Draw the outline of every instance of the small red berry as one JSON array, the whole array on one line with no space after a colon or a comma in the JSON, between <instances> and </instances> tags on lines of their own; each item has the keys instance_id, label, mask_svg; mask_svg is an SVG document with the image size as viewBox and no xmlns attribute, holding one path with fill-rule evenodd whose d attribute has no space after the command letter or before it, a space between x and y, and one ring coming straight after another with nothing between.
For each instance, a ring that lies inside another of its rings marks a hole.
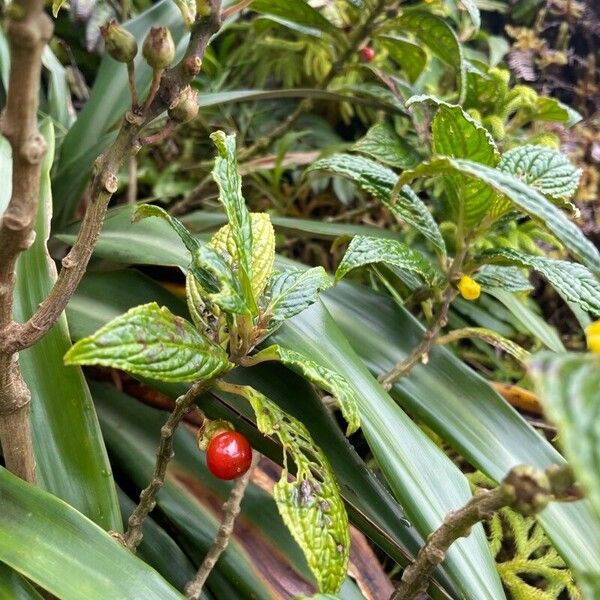
<instances>
[{"instance_id":1,"label":"small red berry","mask_svg":"<svg viewBox=\"0 0 600 600\"><path fill-rule=\"evenodd\" d=\"M247 439L240 433L233 431L224 431L214 436L210 441L207 448L206 453L207 466L211 473L216 477L220 479L229 480L237 478L247 472L250 467L252 459L252 449Z\"/></svg>"},{"instance_id":2,"label":"small red berry","mask_svg":"<svg viewBox=\"0 0 600 600\"><path fill-rule=\"evenodd\" d=\"M366 62L372 62L375 57L375 52L373 48L369 47L362 47L359 52L361 59L365 61Z\"/></svg>"}]
</instances>

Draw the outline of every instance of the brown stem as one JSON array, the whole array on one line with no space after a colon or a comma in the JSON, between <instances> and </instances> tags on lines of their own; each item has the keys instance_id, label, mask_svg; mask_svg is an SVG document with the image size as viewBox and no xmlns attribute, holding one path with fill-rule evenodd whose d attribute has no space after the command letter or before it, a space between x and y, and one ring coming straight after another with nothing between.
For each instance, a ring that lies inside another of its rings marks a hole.
<instances>
[{"instance_id":1,"label":"brown stem","mask_svg":"<svg viewBox=\"0 0 600 600\"><path fill-rule=\"evenodd\" d=\"M218 531L214 541L209 551L205 557L195 577L185 587L185 597L189 599L195 600L200 597L204 585L207 579L222 553L226 548L233 533L235 519L238 515L240 511L240 506L256 465L256 457L252 465L248 471L236 481L232 489L229 497L223 508L224 514Z\"/></svg>"},{"instance_id":2,"label":"brown stem","mask_svg":"<svg viewBox=\"0 0 600 600\"><path fill-rule=\"evenodd\" d=\"M148 110L157 94L161 82L163 70L161 69L157 69L153 71L153 75L150 88L142 109L142 112L146 112Z\"/></svg>"},{"instance_id":3,"label":"brown stem","mask_svg":"<svg viewBox=\"0 0 600 600\"><path fill-rule=\"evenodd\" d=\"M83 276L102 226L108 204L117 187L118 170L126 159L139 148L138 137L144 127L168 108L199 71L205 50L212 36L220 27L221 0L211 0L212 12L194 24L185 56L176 66L164 72L159 88L149 108L143 116L137 115L130 111L126 115L116 140L113 144L96 162L97 169L92 184L91 202L86 213L76 240L69 254L63 259L60 274L49 296L41 303L36 312L28 321L22 324L13 323L7 326L0 337L0 352L13 353L29 347L39 340L58 319Z\"/></svg>"},{"instance_id":4,"label":"brown stem","mask_svg":"<svg viewBox=\"0 0 600 600\"><path fill-rule=\"evenodd\" d=\"M164 482L167 467L173 456L173 436L177 427L196 398L209 387L210 382L197 382L187 392L176 400L175 408L161 429L161 437L153 474L150 484L140 493L140 501L128 519L128 528L124 535L124 544L131 550L135 552L143 537L142 527L146 518L156 505L156 496Z\"/></svg>"},{"instance_id":5,"label":"brown stem","mask_svg":"<svg viewBox=\"0 0 600 600\"><path fill-rule=\"evenodd\" d=\"M135 111L139 106L139 100L135 78L135 70L134 61L127 62L128 79L132 101L132 109Z\"/></svg>"},{"instance_id":6,"label":"brown stem","mask_svg":"<svg viewBox=\"0 0 600 600\"><path fill-rule=\"evenodd\" d=\"M10 48L10 72L6 106L1 125L1 131L10 143L12 151L12 190L10 200L0 222L0 339L5 337L4 333L13 323L12 313L16 262L19 254L31 246L34 238L34 226L38 201L41 165L46 149L46 144L37 127L37 117L42 51L52 35L53 24L44 11L44 2L37 0L15 0L6 10L6 33ZM30 393L21 375L17 357L12 350L1 348L0 353L0 439L7 468L32 484L35 480L35 466L29 418Z\"/></svg>"},{"instance_id":7,"label":"brown stem","mask_svg":"<svg viewBox=\"0 0 600 600\"><path fill-rule=\"evenodd\" d=\"M473 526L479 522L490 518L495 512L507 506L524 515L535 514L544 508L550 500L571 501L575 498L572 494L573 474L562 466L555 465L543 472L531 467L520 465L512 469L498 487L491 490L481 490L467 502L465 506L448 514L440 527L429 536L412 564L405 569L399 586L391 596L391 600L413 600L421 597L426 593L430 579L437 566L443 561L449 548L458 538L468 536Z\"/></svg>"}]
</instances>

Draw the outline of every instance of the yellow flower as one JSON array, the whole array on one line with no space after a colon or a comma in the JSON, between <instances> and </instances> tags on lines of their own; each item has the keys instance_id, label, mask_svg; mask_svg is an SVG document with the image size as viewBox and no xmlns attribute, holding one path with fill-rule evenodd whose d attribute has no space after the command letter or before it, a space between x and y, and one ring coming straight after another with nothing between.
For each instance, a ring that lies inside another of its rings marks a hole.
<instances>
[{"instance_id":1,"label":"yellow flower","mask_svg":"<svg viewBox=\"0 0 600 600\"><path fill-rule=\"evenodd\" d=\"M473 279L469 276L463 275L458 283L458 289L462 297L467 300L474 300L478 299L480 295L481 289L480 285ZM599 331L599 344L600 342L600 329Z\"/></svg>"},{"instance_id":2,"label":"yellow flower","mask_svg":"<svg viewBox=\"0 0 600 600\"><path fill-rule=\"evenodd\" d=\"M600 320L599 320L592 323L585 329L587 341L587 346L589 350L595 353L600 354Z\"/></svg>"}]
</instances>

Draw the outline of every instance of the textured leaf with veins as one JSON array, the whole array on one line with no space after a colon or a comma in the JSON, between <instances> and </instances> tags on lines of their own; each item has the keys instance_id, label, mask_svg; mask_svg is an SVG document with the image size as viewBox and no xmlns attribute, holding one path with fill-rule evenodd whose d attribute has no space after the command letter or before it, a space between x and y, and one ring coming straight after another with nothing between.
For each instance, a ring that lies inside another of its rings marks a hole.
<instances>
[{"instance_id":1,"label":"textured leaf with veins","mask_svg":"<svg viewBox=\"0 0 600 600\"><path fill-rule=\"evenodd\" d=\"M279 511L286 525L301 548L322 592L336 593L344 580L349 557L348 517L330 465L322 450L315 444L305 426L298 420L285 412L263 394L248 386L237 386L237 393L247 398L255 412L258 428L263 434L277 437L284 448L284 466L281 478L274 488L273 493ZM287 460L288 454L296 466L296 480L289 480Z\"/></svg>"},{"instance_id":2,"label":"textured leaf with veins","mask_svg":"<svg viewBox=\"0 0 600 600\"><path fill-rule=\"evenodd\" d=\"M160 307L155 302L133 308L107 324L91 335L78 341L65 355L65 363L69 365L99 365L123 370L133 374L169 382L185 382L212 377L227 370L232 366L223 350L198 332L188 321L171 313L166 307Z\"/></svg>"}]
</instances>

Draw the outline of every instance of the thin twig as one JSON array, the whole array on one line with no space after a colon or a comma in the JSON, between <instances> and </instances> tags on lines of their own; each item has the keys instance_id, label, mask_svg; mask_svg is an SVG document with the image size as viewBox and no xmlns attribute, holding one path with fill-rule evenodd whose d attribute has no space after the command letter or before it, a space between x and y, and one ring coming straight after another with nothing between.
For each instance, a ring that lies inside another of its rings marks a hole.
<instances>
[{"instance_id":1,"label":"thin twig","mask_svg":"<svg viewBox=\"0 0 600 600\"><path fill-rule=\"evenodd\" d=\"M204 559L195 577L185 587L185 597L194 600L200 597L204 585L206 581L221 555L226 548L233 533L235 520L240 511L240 506L246 490L257 462L256 455L249 470L235 482L228 499L223 508L223 517L219 529L211 547Z\"/></svg>"},{"instance_id":2,"label":"thin twig","mask_svg":"<svg viewBox=\"0 0 600 600\"><path fill-rule=\"evenodd\" d=\"M176 400L175 408L161 429L161 437L153 474L150 484L140 493L140 501L128 519L128 527L123 537L124 543L134 553L143 537L143 524L146 518L156 505L156 496L164 483L167 467L174 454L173 449L173 436L177 427L196 398L209 387L210 382L197 382L183 395Z\"/></svg>"},{"instance_id":3,"label":"thin twig","mask_svg":"<svg viewBox=\"0 0 600 600\"><path fill-rule=\"evenodd\" d=\"M391 600L413 600L421 597L426 593L430 579L437 566L443 561L449 548L458 538L469 536L472 527L478 523L491 517L495 512L507 506L524 515L535 514L544 508L550 500L572 501L581 496L573 487L573 476L568 467L555 465L543 472L531 467L520 465L512 469L498 487L491 490L481 490L467 502L465 506L448 514L440 527L429 536L412 564L405 569L399 586L392 595Z\"/></svg>"},{"instance_id":4,"label":"thin twig","mask_svg":"<svg viewBox=\"0 0 600 600\"><path fill-rule=\"evenodd\" d=\"M82 223L78 236L71 250L62 261L62 268L51 292L28 321L22 324L13 323L0 330L0 351L12 354L36 343L56 321L68 303L85 271L101 229L109 201L117 188L117 174L124 161L139 149L138 137L145 126L161 114L171 105L201 68L203 54L212 36L221 26L221 0L209 0L212 11L194 24L184 57L178 64L164 72L159 88L148 110L141 116L130 111L126 114L115 143L96 160L96 171L91 188L91 201Z\"/></svg>"},{"instance_id":5,"label":"thin twig","mask_svg":"<svg viewBox=\"0 0 600 600\"><path fill-rule=\"evenodd\" d=\"M12 151L12 189L10 201L0 220L0 340L4 338L6 330L13 326L13 299L15 283L15 268L18 255L32 245L39 192L41 164L46 151L46 143L37 128L37 117L42 51L52 35L53 24L44 11L44 2L40 0L15 0L6 9L6 34L10 48L10 72L5 111L1 123L1 131L10 143ZM30 411L30 393L22 376L16 354L9 349L0 348L0 438L6 467L24 480L35 483L35 465L29 417Z\"/></svg>"},{"instance_id":6,"label":"thin twig","mask_svg":"<svg viewBox=\"0 0 600 600\"><path fill-rule=\"evenodd\" d=\"M160 86L163 71L164 70L160 69L153 70L153 75L150 88L142 109L142 112L146 112L148 110L155 98Z\"/></svg>"},{"instance_id":7,"label":"thin twig","mask_svg":"<svg viewBox=\"0 0 600 600\"><path fill-rule=\"evenodd\" d=\"M131 61L127 63L128 78L130 90L132 101L132 107L135 111L139 106L139 99L138 95L136 82L135 77L135 68L134 63L135 62Z\"/></svg>"},{"instance_id":8,"label":"thin twig","mask_svg":"<svg viewBox=\"0 0 600 600\"><path fill-rule=\"evenodd\" d=\"M128 168L128 181L127 200L128 204L135 204L137 200L138 188L137 183L138 169L138 165L137 158L134 154L129 157Z\"/></svg>"}]
</instances>

